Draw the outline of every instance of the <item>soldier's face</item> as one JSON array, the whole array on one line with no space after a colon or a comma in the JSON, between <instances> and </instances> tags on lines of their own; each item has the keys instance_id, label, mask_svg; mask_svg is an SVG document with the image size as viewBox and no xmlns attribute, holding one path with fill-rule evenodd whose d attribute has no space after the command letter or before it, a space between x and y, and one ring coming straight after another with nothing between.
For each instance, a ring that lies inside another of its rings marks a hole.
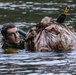
<instances>
[{"instance_id":1,"label":"soldier's face","mask_svg":"<svg viewBox=\"0 0 76 75\"><path fill-rule=\"evenodd\" d=\"M7 30L7 34L8 40L7 38L8 43L17 44L20 42L20 37L18 31L16 27L12 28L11 28Z\"/></svg>"}]
</instances>

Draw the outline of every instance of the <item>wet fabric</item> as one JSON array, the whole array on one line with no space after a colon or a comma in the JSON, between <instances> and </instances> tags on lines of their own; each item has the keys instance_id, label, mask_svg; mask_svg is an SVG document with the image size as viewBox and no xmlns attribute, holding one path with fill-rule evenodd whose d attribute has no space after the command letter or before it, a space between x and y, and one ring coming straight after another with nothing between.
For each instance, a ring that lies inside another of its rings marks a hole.
<instances>
[{"instance_id":1,"label":"wet fabric","mask_svg":"<svg viewBox=\"0 0 76 75\"><path fill-rule=\"evenodd\" d=\"M52 18L46 17L44 17L39 24L36 25L36 27L34 27L31 29L30 30L27 35L26 39L27 41L26 42L29 50L32 49L32 51L46 51L61 50L71 50L75 49L76 45L76 33L73 27L71 26L67 26L67 25L55 22Z\"/></svg>"},{"instance_id":2,"label":"wet fabric","mask_svg":"<svg viewBox=\"0 0 76 75\"><path fill-rule=\"evenodd\" d=\"M20 43L18 44L10 44L4 43L2 47L4 49L12 48L19 49L24 49L25 47L25 42L24 41L20 41Z\"/></svg>"}]
</instances>

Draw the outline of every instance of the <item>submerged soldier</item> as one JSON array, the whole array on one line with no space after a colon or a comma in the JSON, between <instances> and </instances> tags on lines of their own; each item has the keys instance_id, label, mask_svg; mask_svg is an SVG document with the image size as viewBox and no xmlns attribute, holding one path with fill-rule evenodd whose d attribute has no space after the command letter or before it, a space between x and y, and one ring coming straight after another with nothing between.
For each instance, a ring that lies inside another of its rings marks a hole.
<instances>
[{"instance_id":1,"label":"submerged soldier","mask_svg":"<svg viewBox=\"0 0 76 75\"><path fill-rule=\"evenodd\" d=\"M1 30L1 33L3 37L2 40L3 41L2 45L2 49L4 49L4 52L9 52L7 53L14 52L13 50L19 51L17 50L20 49L24 49L25 47L24 42L25 41L21 40L17 27L12 23L8 23L4 24Z\"/></svg>"}]
</instances>

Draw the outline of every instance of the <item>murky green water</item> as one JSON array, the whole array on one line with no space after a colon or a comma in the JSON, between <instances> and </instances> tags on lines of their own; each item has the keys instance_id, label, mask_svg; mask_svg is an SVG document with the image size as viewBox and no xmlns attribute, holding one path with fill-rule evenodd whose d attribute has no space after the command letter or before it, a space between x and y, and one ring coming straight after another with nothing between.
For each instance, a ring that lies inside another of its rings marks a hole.
<instances>
[{"instance_id":1,"label":"murky green water","mask_svg":"<svg viewBox=\"0 0 76 75\"><path fill-rule=\"evenodd\" d=\"M13 54L6 54L2 53L2 49L0 49L0 75L75 75L76 73L76 52L75 50L70 52L64 53L63 52L61 53L49 52L51 53L47 52L43 53L40 52L36 53L37 52L33 53L29 52L25 50L21 50L17 53ZM52 19L56 20L59 14L63 13L64 10L67 6L70 7L70 10L68 14L67 13L67 17L65 22L68 26L68 24L74 26L76 29L76 9L75 11L76 7L76 0L0 0L0 25L2 26L3 23L12 22L16 24L21 27L21 28L27 32L28 30L29 29L35 25L40 22L40 21L44 16L48 16L54 18Z\"/></svg>"}]
</instances>

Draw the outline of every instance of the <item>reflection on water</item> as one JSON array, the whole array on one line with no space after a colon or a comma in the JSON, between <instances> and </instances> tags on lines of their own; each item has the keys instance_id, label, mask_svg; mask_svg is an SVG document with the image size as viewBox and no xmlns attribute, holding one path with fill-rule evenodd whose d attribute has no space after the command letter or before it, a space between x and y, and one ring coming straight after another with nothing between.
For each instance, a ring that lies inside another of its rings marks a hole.
<instances>
[{"instance_id":1,"label":"reflection on water","mask_svg":"<svg viewBox=\"0 0 76 75\"><path fill-rule=\"evenodd\" d=\"M76 73L76 52L75 50L70 52L58 53L53 52L47 53L49 52L41 53L42 52L35 53L37 52L32 53L25 50L21 50L17 53L13 54L6 54L2 53L2 49L0 49L0 74L7 75L75 75ZM10 0L4 1L6 0L0 0L0 25L4 24L2 23L11 22L16 23L17 26L24 27L22 28L26 31L28 31L28 29L32 27L38 23L44 16L49 16L53 18L55 20L56 20L59 14L63 13L64 10L67 6L70 7L70 12L66 15L68 15L65 22L67 24L71 24L69 25L75 26L76 20L75 21L76 17L76 9L75 11L76 5L76 0L45 0L44 1L40 0Z\"/></svg>"},{"instance_id":2,"label":"reflection on water","mask_svg":"<svg viewBox=\"0 0 76 75\"><path fill-rule=\"evenodd\" d=\"M2 0L0 3L0 24L2 24L6 22L10 22L19 23L19 24L21 23L23 25L27 26L27 23L31 23L31 22L36 24L36 23L40 22L41 19L45 16L49 16L56 20L59 14L63 13L63 12L66 7L70 7L70 12L66 15L68 15L66 22L67 20L67 24L68 22L69 24L74 26L74 25L76 21L75 22L76 15L76 11L75 9L76 5L76 1L74 0L66 0L68 1L64 0L60 0L62 1L56 0L50 0L52 1L48 0L41 1L35 0L37 1L31 0L29 1L25 0L27 1L23 0L18 0L14 1L16 0L10 1L12 0L7 0L7 2L4 0ZM29 25L30 27L30 24Z\"/></svg>"},{"instance_id":3,"label":"reflection on water","mask_svg":"<svg viewBox=\"0 0 76 75\"><path fill-rule=\"evenodd\" d=\"M39 52L37 53L33 53L27 52L24 50L20 51L19 53L15 54L0 54L0 73L3 74L7 74L5 75L9 74L13 75L14 74L23 75L27 74L25 75L65 75L65 74L67 75L76 74L76 63L75 65L76 61L76 53L75 51L68 53L52 53L54 52L47 53L49 52L43 53Z\"/></svg>"}]
</instances>

